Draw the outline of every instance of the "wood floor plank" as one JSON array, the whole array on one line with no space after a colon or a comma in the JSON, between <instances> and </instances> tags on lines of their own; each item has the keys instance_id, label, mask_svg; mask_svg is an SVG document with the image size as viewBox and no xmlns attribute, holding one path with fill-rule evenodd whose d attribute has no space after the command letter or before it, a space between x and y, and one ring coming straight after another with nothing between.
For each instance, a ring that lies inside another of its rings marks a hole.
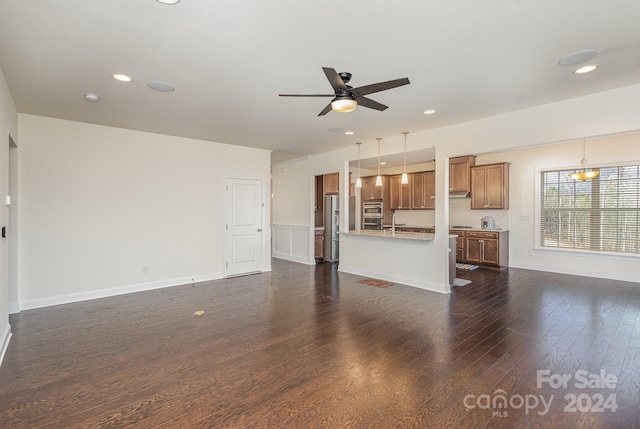
<instances>
[{"instance_id":1,"label":"wood floor plank","mask_svg":"<svg viewBox=\"0 0 640 429\"><path fill-rule=\"evenodd\" d=\"M337 263L311 266L273 259L271 272L21 312L10 317L13 336L0 371L0 427L5 428L275 428L544 427L609 428L640 427L640 284L516 269L461 272L472 283L442 295L398 284L383 289L357 283L362 277L336 272ZM491 396L501 388L507 395L557 395L610 392L606 389L536 387L537 371L543 369L556 373L595 372L603 370L620 378L614 392L619 403L616 412L564 412L565 399L556 399L547 415L510 408L507 415L497 415L494 408L465 408L465 397Z\"/></svg>"}]
</instances>

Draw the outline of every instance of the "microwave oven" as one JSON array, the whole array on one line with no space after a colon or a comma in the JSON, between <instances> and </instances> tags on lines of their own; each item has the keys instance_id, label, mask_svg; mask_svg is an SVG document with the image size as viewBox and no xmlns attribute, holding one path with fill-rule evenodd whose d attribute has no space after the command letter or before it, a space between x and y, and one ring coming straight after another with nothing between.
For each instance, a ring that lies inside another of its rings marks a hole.
<instances>
[{"instance_id":1,"label":"microwave oven","mask_svg":"<svg viewBox=\"0 0 640 429\"><path fill-rule=\"evenodd\" d=\"M383 216L383 202L364 202L363 205L363 219L380 218L380 220Z\"/></svg>"}]
</instances>

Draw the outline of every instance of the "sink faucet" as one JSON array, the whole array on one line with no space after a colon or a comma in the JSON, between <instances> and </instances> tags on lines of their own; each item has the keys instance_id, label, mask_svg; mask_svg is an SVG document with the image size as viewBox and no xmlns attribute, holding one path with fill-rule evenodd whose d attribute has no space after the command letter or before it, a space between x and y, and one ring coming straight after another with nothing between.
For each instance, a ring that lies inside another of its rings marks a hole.
<instances>
[{"instance_id":1,"label":"sink faucet","mask_svg":"<svg viewBox=\"0 0 640 429\"><path fill-rule=\"evenodd\" d=\"M397 213L394 213L392 217L392 233L395 234L396 221Z\"/></svg>"}]
</instances>

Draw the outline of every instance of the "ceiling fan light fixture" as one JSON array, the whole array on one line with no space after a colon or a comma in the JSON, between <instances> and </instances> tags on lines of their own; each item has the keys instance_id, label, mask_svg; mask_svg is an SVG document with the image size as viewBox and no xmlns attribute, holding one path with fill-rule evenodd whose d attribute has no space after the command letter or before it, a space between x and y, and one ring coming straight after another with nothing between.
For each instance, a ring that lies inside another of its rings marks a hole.
<instances>
[{"instance_id":1,"label":"ceiling fan light fixture","mask_svg":"<svg viewBox=\"0 0 640 429\"><path fill-rule=\"evenodd\" d=\"M351 112L355 110L357 106L357 102L352 97L348 96L342 97L336 97L331 103L332 110L336 112L344 113Z\"/></svg>"}]
</instances>

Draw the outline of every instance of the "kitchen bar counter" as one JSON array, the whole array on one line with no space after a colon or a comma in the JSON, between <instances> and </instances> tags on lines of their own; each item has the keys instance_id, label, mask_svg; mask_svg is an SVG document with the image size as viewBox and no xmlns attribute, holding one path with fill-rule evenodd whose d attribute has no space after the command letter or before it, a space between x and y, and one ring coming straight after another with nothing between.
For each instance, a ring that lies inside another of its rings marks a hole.
<instances>
[{"instance_id":1,"label":"kitchen bar counter","mask_svg":"<svg viewBox=\"0 0 640 429\"><path fill-rule=\"evenodd\" d=\"M387 238L394 239L414 240L429 241L434 239L435 234L418 232L408 232L396 231L395 233L390 230L361 230L357 231L341 231L340 234L341 237L345 235L352 235Z\"/></svg>"},{"instance_id":2,"label":"kitchen bar counter","mask_svg":"<svg viewBox=\"0 0 640 429\"><path fill-rule=\"evenodd\" d=\"M440 257L436 254L435 235L428 233L400 232L369 230L340 232L340 260L338 270L344 272L394 282L443 293L450 293L450 285L442 277L442 269L437 264L448 263L449 259ZM448 240L449 249L455 253L455 242L456 236L452 235Z\"/></svg>"}]
</instances>

